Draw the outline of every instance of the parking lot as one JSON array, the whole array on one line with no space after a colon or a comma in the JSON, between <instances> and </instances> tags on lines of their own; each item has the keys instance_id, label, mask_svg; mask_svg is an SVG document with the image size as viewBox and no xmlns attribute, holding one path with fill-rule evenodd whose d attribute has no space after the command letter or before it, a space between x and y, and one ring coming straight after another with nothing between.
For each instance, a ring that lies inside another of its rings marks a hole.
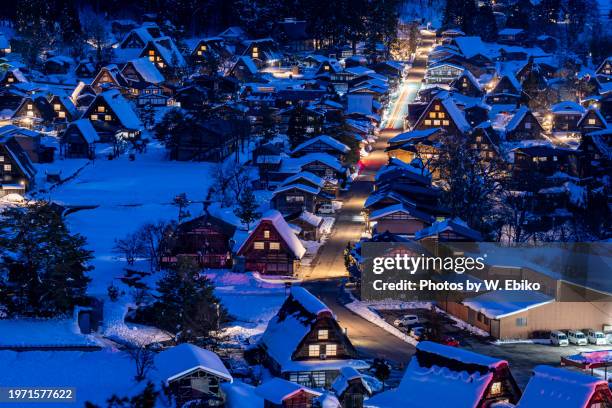
<instances>
[{"instance_id":1,"label":"parking lot","mask_svg":"<svg viewBox=\"0 0 612 408\"><path fill-rule=\"evenodd\" d=\"M467 331L456 327L452 319L446 317L441 319L439 324L443 329L443 334L452 336L460 341L460 347L475 352L508 361L512 372L519 385L524 388L530 378L533 367L543 364L559 367L561 357L577 354L583 352L603 350L612 350L612 344L599 346L591 344L584 346L571 345L564 347L553 346L549 344L523 343L492 344L493 339L478 337ZM427 319L430 313L427 309L414 309L410 310L390 310L380 311L382 316L391 324L397 319L407 314L415 314L427 324ZM612 379L612 366L608 375ZM409 329L400 328L408 333Z\"/></svg>"}]
</instances>

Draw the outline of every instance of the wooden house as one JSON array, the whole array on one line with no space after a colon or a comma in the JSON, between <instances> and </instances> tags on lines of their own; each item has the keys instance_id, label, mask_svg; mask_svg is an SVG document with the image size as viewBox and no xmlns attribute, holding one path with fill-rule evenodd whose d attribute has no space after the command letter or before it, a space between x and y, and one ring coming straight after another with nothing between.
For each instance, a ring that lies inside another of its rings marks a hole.
<instances>
[{"instance_id":1,"label":"wooden house","mask_svg":"<svg viewBox=\"0 0 612 408\"><path fill-rule=\"evenodd\" d=\"M302 143L292 150L291 155L298 157L310 153L326 153L337 158L341 161L343 161L346 155L350 152L350 148L345 144L330 136L324 135L320 135Z\"/></svg>"},{"instance_id":2,"label":"wooden house","mask_svg":"<svg viewBox=\"0 0 612 408\"><path fill-rule=\"evenodd\" d=\"M130 104L121 94L118 90L108 90L97 95L92 103L85 111L82 117L90 120L100 136L102 142L110 140L118 133L125 139L133 139L139 137L142 127L141 122Z\"/></svg>"},{"instance_id":3,"label":"wooden house","mask_svg":"<svg viewBox=\"0 0 612 408\"><path fill-rule=\"evenodd\" d=\"M165 79L164 75L159 70L154 63L153 63L146 57L131 60L126 63L121 70L121 74L126 81L127 81L132 93L135 94L137 90L142 88L149 84L160 85L164 83Z\"/></svg>"},{"instance_id":4,"label":"wooden house","mask_svg":"<svg viewBox=\"0 0 612 408\"><path fill-rule=\"evenodd\" d=\"M60 153L63 157L72 158L84 158L93 159L95 156L95 144L100 141L100 138L92 124L88 119L84 118L75 121L68 124L67 128L63 132L61 136L60 149Z\"/></svg>"},{"instance_id":5,"label":"wooden house","mask_svg":"<svg viewBox=\"0 0 612 408\"><path fill-rule=\"evenodd\" d=\"M206 214L183 223L178 226L173 239L165 249L165 253L162 257L162 263L167 264L171 264L176 263L177 259L181 257L189 258L195 260L201 268L231 268L231 249L230 242L235 232L236 227L210 214Z\"/></svg>"},{"instance_id":6,"label":"wooden house","mask_svg":"<svg viewBox=\"0 0 612 408\"><path fill-rule=\"evenodd\" d=\"M314 212L319 201L319 194L321 193L321 189L317 187L313 187L299 184L289 184L280 186L274 191L271 202L272 207L285 215L303 211Z\"/></svg>"},{"instance_id":7,"label":"wooden house","mask_svg":"<svg viewBox=\"0 0 612 408\"><path fill-rule=\"evenodd\" d=\"M288 175L306 171L326 179L344 180L346 176L346 169L338 159L326 153L309 153L305 155L297 158L290 158L282 161L280 170L278 171Z\"/></svg>"},{"instance_id":8,"label":"wooden house","mask_svg":"<svg viewBox=\"0 0 612 408\"><path fill-rule=\"evenodd\" d=\"M154 23L148 22L137 28L132 29L122 40L119 45L119 49L127 49L142 50L149 41L160 37L163 35L159 27Z\"/></svg>"},{"instance_id":9,"label":"wooden house","mask_svg":"<svg viewBox=\"0 0 612 408\"><path fill-rule=\"evenodd\" d=\"M500 151L500 139L498 133L491 125L491 123L487 121L482 123L474 128L474 131L468 135L468 146L472 149L477 151L482 161L486 162L490 162L501 158Z\"/></svg>"},{"instance_id":10,"label":"wooden house","mask_svg":"<svg viewBox=\"0 0 612 408\"><path fill-rule=\"evenodd\" d=\"M43 64L43 70L45 74L50 75L57 74L61 75L66 74L70 71L70 69L74 62L72 58L65 56L56 56L47 59Z\"/></svg>"},{"instance_id":11,"label":"wooden house","mask_svg":"<svg viewBox=\"0 0 612 408\"><path fill-rule=\"evenodd\" d=\"M535 188L540 187L545 178L552 176L557 172L562 172L574 176L578 176L577 161L577 152L569 149L558 148L545 145L532 145L534 146L521 147L517 148L512 151L514 158L512 169L512 180L526 188Z\"/></svg>"},{"instance_id":12,"label":"wooden house","mask_svg":"<svg viewBox=\"0 0 612 408\"><path fill-rule=\"evenodd\" d=\"M596 70L597 78L598 76L598 81L603 82L608 82L612 81L612 57L609 56L600 64Z\"/></svg>"},{"instance_id":13,"label":"wooden house","mask_svg":"<svg viewBox=\"0 0 612 408\"><path fill-rule=\"evenodd\" d=\"M318 188L323 189L326 184L326 180L312 173L304 171L293 175L289 177L282 181L281 185L298 184L309 186L313 188Z\"/></svg>"},{"instance_id":14,"label":"wooden house","mask_svg":"<svg viewBox=\"0 0 612 408\"><path fill-rule=\"evenodd\" d=\"M222 383L233 382L233 378L219 357L213 352L188 343L184 343L164 350L155 355L153 375L167 387L177 403L178 408L187 403L191 404L195 401L199 401L207 406L223 406L225 399L225 395L221 387Z\"/></svg>"},{"instance_id":15,"label":"wooden house","mask_svg":"<svg viewBox=\"0 0 612 408\"><path fill-rule=\"evenodd\" d=\"M538 364L533 370L533 374L529 381L517 406L521 408L537 408L554 404L558 401L563 401L564 405L588 408L600 408L612 406L612 394L608 385L607 381L587 374L574 371L564 368L557 368Z\"/></svg>"},{"instance_id":16,"label":"wooden house","mask_svg":"<svg viewBox=\"0 0 612 408\"><path fill-rule=\"evenodd\" d=\"M96 73L96 68L94 63L88 59L86 59L78 62L75 68L74 72L77 78L93 78Z\"/></svg>"},{"instance_id":17,"label":"wooden house","mask_svg":"<svg viewBox=\"0 0 612 408\"><path fill-rule=\"evenodd\" d=\"M298 271L301 259L307 251L279 212L275 210L271 210L264 215L245 240L241 243L236 251L236 255L244 259L244 271L255 271L263 274L280 275L294 275Z\"/></svg>"},{"instance_id":18,"label":"wooden house","mask_svg":"<svg viewBox=\"0 0 612 408\"><path fill-rule=\"evenodd\" d=\"M258 69L254 62L252 58L248 56L240 56L237 60L228 73L228 76L235 78L239 81L244 82L250 82L257 79L258 75Z\"/></svg>"},{"instance_id":19,"label":"wooden house","mask_svg":"<svg viewBox=\"0 0 612 408\"><path fill-rule=\"evenodd\" d=\"M280 378L273 378L258 386L255 390L255 394L263 399L263 408L310 408L314 407L315 401L321 394L320 392L287 380Z\"/></svg>"},{"instance_id":20,"label":"wooden house","mask_svg":"<svg viewBox=\"0 0 612 408\"><path fill-rule=\"evenodd\" d=\"M81 115L72 101L69 96L63 95L53 95L49 101L50 104L53 110L53 113L55 117L54 120L57 123L66 123L71 122L77 119Z\"/></svg>"},{"instance_id":21,"label":"wooden house","mask_svg":"<svg viewBox=\"0 0 612 408\"><path fill-rule=\"evenodd\" d=\"M244 29L238 26L231 26L217 35L220 37L226 42L232 44L238 44L246 38L247 34Z\"/></svg>"},{"instance_id":22,"label":"wooden house","mask_svg":"<svg viewBox=\"0 0 612 408\"><path fill-rule=\"evenodd\" d=\"M193 64L202 64L206 62L207 55L212 55L216 57L226 56L228 53L224 46L224 42L223 38L219 37L210 37L204 38L198 40L192 48L190 52L190 59Z\"/></svg>"},{"instance_id":23,"label":"wooden house","mask_svg":"<svg viewBox=\"0 0 612 408\"><path fill-rule=\"evenodd\" d=\"M95 99L97 94L95 90L91 86L80 81L72 92L70 97L74 104L79 110L88 108Z\"/></svg>"},{"instance_id":24,"label":"wooden house","mask_svg":"<svg viewBox=\"0 0 612 408\"><path fill-rule=\"evenodd\" d=\"M170 37L164 36L149 40L138 56L139 58L146 57L153 63L165 74L170 78L173 77L173 71L183 69L187 66L186 61L174 42Z\"/></svg>"},{"instance_id":25,"label":"wooden house","mask_svg":"<svg viewBox=\"0 0 612 408\"><path fill-rule=\"evenodd\" d=\"M308 211L301 211L285 216L285 218L289 224L299 230L298 237L301 239L309 241L319 241L322 233L321 228L324 221L322 217Z\"/></svg>"},{"instance_id":26,"label":"wooden house","mask_svg":"<svg viewBox=\"0 0 612 408\"><path fill-rule=\"evenodd\" d=\"M433 398L437 407L470 407L477 408L493 406L497 403L517 404L521 396L521 392L511 372L507 361L486 356L459 348L421 340L416 348L416 353L411 360L397 389L378 394L368 400L368 405L384 408L403 406L408 398L415 407L429 406Z\"/></svg>"},{"instance_id":27,"label":"wooden house","mask_svg":"<svg viewBox=\"0 0 612 408\"><path fill-rule=\"evenodd\" d=\"M12 193L17 193L22 194L32 187L35 181L36 170L27 154L13 136L9 135L1 135L0 140L0 197Z\"/></svg>"},{"instance_id":28,"label":"wooden house","mask_svg":"<svg viewBox=\"0 0 612 408\"><path fill-rule=\"evenodd\" d=\"M607 128L608 124L603 116L598 109L592 107L587 109L577 124L577 127L581 134L584 134L603 129Z\"/></svg>"},{"instance_id":29,"label":"wooden house","mask_svg":"<svg viewBox=\"0 0 612 408\"><path fill-rule=\"evenodd\" d=\"M113 89L117 89L124 93L128 93L129 84L121 72L118 66L114 64L109 65L101 68L100 69L90 85L93 90L97 93L107 90Z\"/></svg>"},{"instance_id":30,"label":"wooden house","mask_svg":"<svg viewBox=\"0 0 612 408\"><path fill-rule=\"evenodd\" d=\"M263 354L264 363L275 375L304 386L320 388L329 387L338 376L343 367L350 366L358 370L367 369L369 365L361 360L356 360L357 353L347 336L339 325L330 309L312 294L302 287L293 286L288 297L283 304L275 317L271 319L258 344Z\"/></svg>"},{"instance_id":31,"label":"wooden house","mask_svg":"<svg viewBox=\"0 0 612 408\"><path fill-rule=\"evenodd\" d=\"M0 86L6 87L17 84L29 82L25 76L18 68L15 68L4 71L0 73Z\"/></svg>"},{"instance_id":32,"label":"wooden house","mask_svg":"<svg viewBox=\"0 0 612 408\"><path fill-rule=\"evenodd\" d=\"M422 130L416 130L400 133L388 141L389 146L385 149L390 159L397 159L405 163L409 163L416 158L416 152L412 149L410 147L419 142L423 142L425 141L433 143L440 139L445 132L441 128L437 127L438 128L426 128Z\"/></svg>"},{"instance_id":33,"label":"wooden house","mask_svg":"<svg viewBox=\"0 0 612 408\"><path fill-rule=\"evenodd\" d=\"M51 105L45 96L38 96L34 95L26 97L15 111L12 118L14 123L19 126L31 129L40 128L50 125L54 119L54 114Z\"/></svg>"},{"instance_id":34,"label":"wooden house","mask_svg":"<svg viewBox=\"0 0 612 408\"><path fill-rule=\"evenodd\" d=\"M578 127L578 123L585 113L585 109L577 103L570 101L564 101L553 105L551 108L552 120L552 131L565 134L577 134L579 130Z\"/></svg>"},{"instance_id":35,"label":"wooden house","mask_svg":"<svg viewBox=\"0 0 612 408\"><path fill-rule=\"evenodd\" d=\"M419 130L437 128L441 128L448 134L466 134L471 128L465 117L464 113L459 109L453 98L446 93L435 97L427 106L415 124L414 129Z\"/></svg>"},{"instance_id":36,"label":"wooden house","mask_svg":"<svg viewBox=\"0 0 612 408\"><path fill-rule=\"evenodd\" d=\"M505 73L499 78L491 90L487 93L486 100L487 104L507 104L516 105L520 102L522 95L522 86L516 77L511 73Z\"/></svg>"},{"instance_id":37,"label":"wooden house","mask_svg":"<svg viewBox=\"0 0 612 408\"><path fill-rule=\"evenodd\" d=\"M54 157L55 147L49 147L42 144L42 138L43 134L29 129L20 127L13 125L6 125L1 127L0 128L0 135L7 137L12 137L27 155L31 162L36 163L48 163L53 162Z\"/></svg>"},{"instance_id":38,"label":"wooden house","mask_svg":"<svg viewBox=\"0 0 612 408\"><path fill-rule=\"evenodd\" d=\"M278 49L276 42L270 38L262 38L264 39L246 40L243 43L244 49L242 56L249 56L258 67L271 66L280 66L283 56Z\"/></svg>"},{"instance_id":39,"label":"wooden house","mask_svg":"<svg viewBox=\"0 0 612 408\"><path fill-rule=\"evenodd\" d=\"M370 387L362 375L362 374L353 368L348 366L342 368L339 375L334 381L332 385L332 389L337 397L343 408L363 408L365 397L370 397L372 394Z\"/></svg>"},{"instance_id":40,"label":"wooden house","mask_svg":"<svg viewBox=\"0 0 612 408\"><path fill-rule=\"evenodd\" d=\"M465 69L458 78L451 82L450 86L454 88L461 94L472 97L482 97L484 93L483 87L469 70Z\"/></svg>"},{"instance_id":41,"label":"wooden house","mask_svg":"<svg viewBox=\"0 0 612 408\"><path fill-rule=\"evenodd\" d=\"M483 240L482 235L477 231L471 228L462 220L458 218L449 218L434 222L431 226L415 233L415 240L432 240L438 242L479 242Z\"/></svg>"},{"instance_id":42,"label":"wooden house","mask_svg":"<svg viewBox=\"0 0 612 408\"><path fill-rule=\"evenodd\" d=\"M463 66L453 64L445 62L441 62L430 65L427 69L425 73L425 82L428 84L450 84L458 78L459 78L465 69Z\"/></svg>"},{"instance_id":43,"label":"wooden house","mask_svg":"<svg viewBox=\"0 0 612 408\"><path fill-rule=\"evenodd\" d=\"M537 119L526 105L522 105L514 114L503 130L506 141L515 141L528 140L543 139L542 135L544 130Z\"/></svg>"},{"instance_id":44,"label":"wooden house","mask_svg":"<svg viewBox=\"0 0 612 408\"><path fill-rule=\"evenodd\" d=\"M584 155L583 160L584 176L598 175L603 176L612 173L612 131L608 128L582 135L579 149Z\"/></svg>"},{"instance_id":45,"label":"wooden house","mask_svg":"<svg viewBox=\"0 0 612 408\"><path fill-rule=\"evenodd\" d=\"M178 89L175 94L174 98L178 106L189 111L200 111L207 107L210 101L208 90L205 88L196 84L191 84Z\"/></svg>"},{"instance_id":46,"label":"wooden house","mask_svg":"<svg viewBox=\"0 0 612 408\"><path fill-rule=\"evenodd\" d=\"M435 217L430 214L419 209L412 205L400 204L396 204L373 211L368 217L367 224L368 229L376 233L381 233L387 231L396 234L413 237L416 232L428 227L435 221Z\"/></svg>"}]
</instances>

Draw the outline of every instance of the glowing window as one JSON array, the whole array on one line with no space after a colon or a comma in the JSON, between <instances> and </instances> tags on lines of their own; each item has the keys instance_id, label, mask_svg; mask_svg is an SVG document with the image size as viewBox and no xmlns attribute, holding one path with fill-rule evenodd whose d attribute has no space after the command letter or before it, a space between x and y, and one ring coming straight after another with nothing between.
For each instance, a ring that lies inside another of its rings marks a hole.
<instances>
[{"instance_id":1,"label":"glowing window","mask_svg":"<svg viewBox=\"0 0 612 408\"><path fill-rule=\"evenodd\" d=\"M280 250L280 243L276 242L272 242L269 244L270 250Z\"/></svg>"},{"instance_id":2,"label":"glowing window","mask_svg":"<svg viewBox=\"0 0 612 408\"><path fill-rule=\"evenodd\" d=\"M443 120L443 126L449 126L450 122L447 120Z\"/></svg>"},{"instance_id":3,"label":"glowing window","mask_svg":"<svg viewBox=\"0 0 612 408\"><path fill-rule=\"evenodd\" d=\"M106 121L110 121L112 120L112 116L107 114L104 116L104 120Z\"/></svg>"},{"instance_id":4,"label":"glowing window","mask_svg":"<svg viewBox=\"0 0 612 408\"><path fill-rule=\"evenodd\" d=\"M97 111L101 113L105 112L105 107L103 106L98 106Z\"/></svg>"},{"instance_id":5,"label":"glowing window","mask_svg":"<svg viewBox=\"0 0 612 408\"><path fill-rule=\"evenodd\" d=\"M59 104L54 104L54 109L55 111L59 111L61 109L61 105Z\"/></svg>"},{"instance_id":6,"label":"glowing window","mask_svg":"<svg viewBox=\"0 0 612 408\"><path fill-rule=\"evenodd\" d=\"M432 121L431 123L431 120L428 119L424 121L424 124L427 125L431 125Z\"/></svg>"},{"instance_id":7,"label":"glowing window","mask_svg":"<svg viewBox=\"0 0 612 408\"><path fill-rule=\"evenodd\" d=\"M440 106L441 105L435 105L434 108L437 112L438 111L441 109Z\"/></svg>"},{"instance_id":8,"label":"glowing window","mask_svg":"<svg viewBox=\"0 0 612 408\"><path fill-rule=\"evenodd\" d=\"M270 231L268 230L264 230L264 238L268 239L269 237L270 239Z\"/></svg>"},{"instance_id":9,"label":"glowing window","mask_svg":"<svg viewBox=\"0 0 612 408\"><path fill-rule=\"evenodd\" d=\"M501 392L501 382L493 382L491 386L491 395L499 395Z\"/></svg>"},{"instance_id":10,"label":"glowing window","mask_svg":"<svg viewBox=\"0 0 612 408\"><path fill-rule=\"evenodd\" d=\"M309 345L308 349L308 353L309 357L319 357L319 354L320 348L318 344L312 344L314 345Z\"/></svg>"},{"instance_id":11,"label":"glowing window","mask_svg":"<svg viewBox=\"0 0 612 408\"><path fill-rule=\"evenodd\" d=\"M436 118L436 112L430 112L429 115L430 118Z\"/></svg>"},{"instance_id":12,"label":"glowing window","mask_svg":"<svg viewBox=\"0 0 612 408\"><path fill-rule=\"evenodd\" d=\"M336 356L337 352L337 345L335 344L327 344L325 347L325 354L328 356Z\"/></svg>"},{"instance_id":13,"label":"glowing window","mask_svg":"<svg viewBox=\"0 0 612 408\"><path fill-rule=\"evenodd\" d=\"M63 119L64 118L66 117L66 113L63 111L59 111L58 113L58 117Z\"/></svg>"},{"instance_id":14,"label":"glowing window","mask_svg":"<svg viewBox=\"0 0 612 408\"><path fill-rule=\"evenodd\" d=\"M320 329L322 330L318 330L318 339L321 340L327 340L329 337L329 331L326 329Z\"/></svg>"},{"instance_id":15,"label":"glowing window","mask_svg":"<svg viewBox=\"0 0 612 408\"><path fill-rule=\"evenodd\" d=\"M90 117L91 120L96 121L98 120L98 115L96 114L92 114Z\"/></svg>"}]
</instances>

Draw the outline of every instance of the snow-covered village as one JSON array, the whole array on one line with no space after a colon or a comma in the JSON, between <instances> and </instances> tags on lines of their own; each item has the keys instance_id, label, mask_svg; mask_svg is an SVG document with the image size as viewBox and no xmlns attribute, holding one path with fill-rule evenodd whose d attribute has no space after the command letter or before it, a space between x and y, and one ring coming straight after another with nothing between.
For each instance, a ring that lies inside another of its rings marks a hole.
<instances>
[{"instance_id":1,"label":"snow-covered village","mask_svg":"<svg viewBox=\"0 0 612 408\"><path fill-rule=\"evenodd\" d=\"M244 408L612 408L612 210L612 3L608 0L16 0L0 6L0 408L35 406L104 408L211 407ZM372 270L373 247L388 254L454 261L477 258L479 268L445 271L429 268L432 289L417 294L389 284L389 276ZM371 297L372 275L386 291ZM482 291L455 290L473 281ZM493 278L515 286L488 286Z\"/></svg>"}]
</instances>

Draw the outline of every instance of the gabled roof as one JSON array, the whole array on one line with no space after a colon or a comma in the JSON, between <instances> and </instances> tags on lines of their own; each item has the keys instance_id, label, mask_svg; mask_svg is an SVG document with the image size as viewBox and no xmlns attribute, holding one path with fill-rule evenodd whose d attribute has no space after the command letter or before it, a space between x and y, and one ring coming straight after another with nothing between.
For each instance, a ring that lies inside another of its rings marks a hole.
<instances>
[{"instance_id":1,"label":"gabled roof","mask_svg":"<svg viewBox=\"0 0 612 408\"><path fill-rule=\"evenodd\" d=\"M89 144L97 142L100 140L99 136L89 119L83 118L70 123L67 127L74 126L79 130L83 137Z\"/></svg>"},{"instance_id":2,"label":"gabled roof","mask_svg":"<svg viewBox=\"0 0 612 408\"><path fill-rule=\"evenodd\" d=\"M305 171L298 173L289 177L280 184L283 185L292 184L302 178L322 188L325 184L325 180L322 178L310 172Z\"/></svg>"},{"instance_id":3,"label":"gabled roof","mask_svg":"<svg viewBox=\"0 0 612 408\"><path fill-rule=\"evenodd\" d=\"M580 119L577 124L579 127L584 122L589 115L591 113L595 114L599 119L602 123L604 128L607 127L607 122L601 113L600 110L593 107L591 107L585 111L583 115Z\"/></svg>"},{"instance_id":4,"label":"gabled roof","mask_svg":"<svg viewBox=\"0 0 612 408\"><path fill-rule=\"evenodd\" d=\"M581 114L581 115L585 112L585 108L575 102L571 101L563 101L552 105L551 110L552 114Z\"/></svg>"},{"instance_id":5,"label":"gabled roof","mask_svg":"<svg viewBox=\"0 0 612 408\"><path fill-rule=\"evenodd\" d=\"M305 392L314 396L317 397L321 395L321 393L293 382L292 382L276 377L260 385L256 388L255 393L265 400L275 404L281 405L283 401L301 392Z\"/></svg>"},{"instance_id":6,"label":"gabled roof","mask_svg":"<svg viewBox=\"0 0 612 408\"><path fill-rule=\"evenodd\" d=\"M156 48L163 58L168 65L174 66L174 64L179 67L183 67L187 65L185 60L183 56L176 46L174 42L171 38L167 36L163 36L155 39L149 42L151 44Z\"/></svg>"},{"instance_id":7,"label":"gabled roof","mask_svg":"<svg viewBox=\"0 0 612 408\"><path fill-rule=\"evenodd\" d=\"M98 95L92 104L95 104L98 98L102 98L107 103L110 108L117 116L122 125L128 129L139 130L142 126L138 117L127 100L122 96L118 90L109 90Z\"/></svg>"},{"instance_id":8,"label":"gabled roof","mask_svg":"<svg viewBox=\"0 0 612 408\"><path fill-rule=\"evenodd\" d=\"M528 107L524 105L521 105L521 106L513 116L509 122L507 124L505 128L506 132L510 132L516 129L516 128L530 111Z\"/></svg>"},{"instance_id":9,"label":"gabled roof","mask_svg":"<svg viewBox=\"0 0 612 408\"><path fill-rule=\"evenodd\" d=\"M401 133L390 139L388 143L391 144L395 144L404 143L416 139L425 138L430 136L441 130L441 128L430 128L426 129L420 130L415 130Z\"/></svg>"},{"instance_id":10,"label":"gabled roof","mask_svg":"<svg viewBox=\"0 0 612 408\"><path fill-rule=\"evenodd\" d=\"M362 382L361 383L367 392L371 395L372 391L370 387L361 374L355 368L351 367L343 367L340 371L340 373L334 381L331 386L333 390L337 396L341 396L348 387L350 381L358 379Z\"/></svg>"},{"instance_id":11,"label":"gabled roof","mask_svg":"<svg viewBox=\"0 0 612 408\"><path fill-rule=\"evenodd\" d=\"M342 163L336 158L326 153L310 153L298 158L290 158L283 161L282 167L284 167L287 169L293 169L297 168L301 170L305 166L316 161L318 161L326 165L339 172L344 170Z\"/></svg>"},{"instance_id":12,"label":"gabled roof","mask_svg":"<svg viewBox=\"0 0 612 408\"><path fill-rule=\"evenodd\" d=\"M314 138L308 140L302 143L295 148L291 153L296 153L313 144L320 142L325 144L341 153L347 153L351 150L347 145L330 136L326 135L321 135Z\"/></svg>"},{"instance_id":13,"label":"gabled roof","mask_svg":"<svg viewBox=\"0 0 612 408\"><path fill-rule=\"evenodd\" d=\"M372 212L370 215L369 220L374 221L394 213L401 212L410 215L423 221L432 223L436 219L431 215L419 210L412 206L403 204L395 204Z\"/></svg>"},{"instance_id":14,"label":"gabled roof","mask_svg":"<svg viewBox=\"0 0 612 408\"><path fill-rule=\"evenodd\" d=\"M165 350L157 354L154 360L157 373L166 384L195 370L200 369L230 382L232 382L233 378L218 356L213 352L188 343L183 343L179 345Z\"/></svg>"},{"instance_id":15,"label":"gabled roof","mask_svg":"<svg viewBox=\"0 0 612 408\"><path fill-rule=\"evenodd\" d=\"M260 220L260 221L253 231L257 230L257 228L262 221L269 221L273 226L295 257L301 259L307 251L285 220L280 212L276 210L269 210ZM238 249L236 253L240 253L250 239L246 239Z\"/></svg>"},{"instance_id":16,"label":"gabled roof","mask_svg":"<svg viewBox=\"0 0 612 408\"><path fill-rule=\"evenodd\" d=\"M23 149L19 143L15 139L11 132L4 132L4 134L0 136L0 144L4 145L7 151L12 158L14 163L18 166L23 174L30 179L33 179L37 172L27 153ZM6 126L2 127L6 129Z\"/></svg>"},{"instance_id":17,"label":"gabled roof","mask_svg":"<svg viewBox=\"0 0 612 408\"><path fill-rule=\"evenodd\" d=\"M453 40L457 46L460 51L465 57L470 58L480 54L487 56L488 50L486 46L482 41L481 37L477 36L466 36L462 37L458 37Z\"/></svg>"},{"instance_id":18,"label":"gabled roof","mask_svg":"<svg viewBox=\"0 0 612 408\"><path fill-rule=\"evenodd\" d=\"M280 186L273 192L273 196L275 196L283 192L295 189L314 195L317 195L321 191L320 188L313 188L313 187L301 184L287 184Z\"/></svg>"},{"instance_id":19,"label":"gabled roof","mask_svg":"<svg viewBox=\"0 0 612 408\"><path fill-rule=\"evenodd\" d=\"M536 408L546 406L558 408L563 408L586 407L597 386L608 388L608 384L605 380L585 374L562 368L555 368L550 366L538 365L533 369L533 375L529 381L516 408Z\"/></svg>"},{"instance_id":20,"label":"gabled roof","mask_svg":"<svg viewBox=\"0 0 612 408\"><path fill-rule=\"evenodd\" d=\"M143 80L150 83L157 84L165 81L163 74L158 70L155 64L150 61L146 56L141 58L135 59L128 62L129 65L131 63L135 70L139 73Z\"/></svg>"},{"instance_id":21,"label":"gabled roof","mask_svg":"<svg viewBox=\"0 0 612 408\"><path fill-rule=\"evenodd\" d=\"M470 124L467 121L464 114L458 107L454 100L448 92L443 91L438 93L423 112L421 116L418 121L419 122L424 119L431 106L436 102L440 102L448 113L450 117L453 121L456 127L462 132L468 132L471 128Z\"/></svg>"},{"instance_id":22,"label":"gabled roof","mask_svg":"<svg viewBox=\"0 0 612 408\"><path fill-rule=\"evenodd\" d=\"M479 232L471 228L462 220L458 218L448 218L441 221L437 221L429 227L415 233L415 239L418 240L445 232L452 231L467 238L469 238L475 241L481 241L483 238Z\"/></svg>"},{"instance_id":23,"label":"gabled roof","mask_svg":"<svg viewBox=\"0 0 612 408\"><path fill-rule=\"evenodd\" d=\"M258 73L258 71L257 67L250 56L240 56L236 62L234 66L235 67L240 61L247 68L252 75L254 75Z\"/></svg>"}]
</instances>

